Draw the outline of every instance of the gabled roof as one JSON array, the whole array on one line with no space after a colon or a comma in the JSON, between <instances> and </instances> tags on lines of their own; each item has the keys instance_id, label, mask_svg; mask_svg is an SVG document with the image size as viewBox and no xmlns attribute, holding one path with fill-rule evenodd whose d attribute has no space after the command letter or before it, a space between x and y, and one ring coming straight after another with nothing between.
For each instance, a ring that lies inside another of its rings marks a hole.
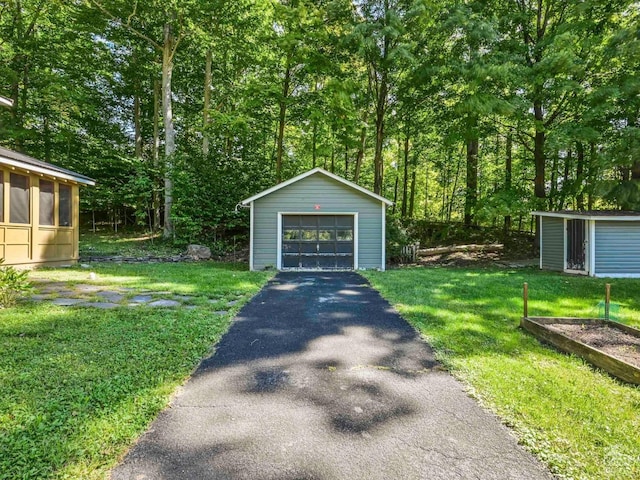
<instances>
[{"instance_id":1,"label":"gabled roof","mask_svg":"<svg viewBox=\"0 0 640 480\"><path fill-rule=\"evenodd\" d=\"M13 105L13 100L10 99L2 96L0 96L0 105L7 107L12 107Z\"/></svg>"},{"instance_id":2,"label":"gabled roof","mask_svg":"<svg viewBox=\"0 0 640 480\"><path fill-rule=\"evenodd\" d=\"M571 210L564 210L555 212L537 211L532 212L531 215L560 218L574 219L595 220L620 221L640 221L640 212L634 211L610 210L573 211Z\"/></svg>"},{"instance_id":3,"label":"gabled roof","mask_svg":"<svg viewBox=\"0 0 640 480\"><path fill-rule=\"evenodd\" d=\"M95 180L80 174L34 158L24 154L0 147L0 165L5 165L11 167L15 167L30 171L30 172L39 173L66 180L70 180L85 185L95 185Z\"/></svg>"},{"instance_id":4,"label":"gabled roof","mask_svg":"<svg viewBox=\"0 0 640 480\"><path fill-rule=\"evenodd\" d=\"M318 167L276 185L253 196L239 202L244 205L247 205L254 201L308 177L318 173L326 176L368 196L387 205L392 205L393 202L362 187L339 176Z\"/></svg>"}]
</instances>

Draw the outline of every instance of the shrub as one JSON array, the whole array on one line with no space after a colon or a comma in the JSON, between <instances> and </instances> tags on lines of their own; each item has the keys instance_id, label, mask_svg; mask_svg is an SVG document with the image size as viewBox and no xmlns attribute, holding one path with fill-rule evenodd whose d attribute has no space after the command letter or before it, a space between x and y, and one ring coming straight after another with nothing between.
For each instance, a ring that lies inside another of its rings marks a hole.
<instances>
[{"instance_id":1,"label":"shrub","mask_svg":"<svg viewBox=\"0 0 640 480\"><path fill-rule=\"evenodd\" d=\"M0 308L8 308L14 306L20 295L25 293L30 290L31 287L27 279L28 271L20 271L12 266L0 267ZM0 264L4 262L4 258L0 259Z\"/></svg>"}]
</instances>

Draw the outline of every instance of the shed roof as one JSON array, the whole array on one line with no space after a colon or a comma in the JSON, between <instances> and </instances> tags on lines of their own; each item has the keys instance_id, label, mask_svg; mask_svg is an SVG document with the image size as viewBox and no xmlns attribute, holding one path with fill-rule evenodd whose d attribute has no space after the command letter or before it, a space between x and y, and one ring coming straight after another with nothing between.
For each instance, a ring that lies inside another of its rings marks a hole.
<instances>
[{"instance_id":1,"label":"shed roof","mask_svg":"<svg viewBox=\"0 0 640 480\"><path fill-rule=\"evenodd\" d=\"M45 174L62 179L69 180L86 185L95 185L95 180L83 175L46 162L41 161L27 155L4 148L0 146L0 164L24 169L32 172Z\"/></svg>"},{"instance_id":2,"label":"shed roof","mask_svg":"<svg viewBox=\"0 0 640 480\"><path fill-rule=\"evenodd\" d=\"M256 200L272 193L315 174L322 174L370 197L387 205L392 205L393 202L337 175L331 173L323 169L318 167L276 185L253 196L239 202L244 205L247 205Z\"/></svg>"},{"instance_id":3,"label":"shed roof","mask_svg":"<svg viewBox=\"0 0 640 480\"><path fill-rule=\"evenodd\" d=\"M640 212L636 211L610 210L598 210L582 211L563 210L555 212L535 211L530 214L534 215L550 217L573 219L596 220L619 221L640 221Z\"/></svg>"}]
</instances>

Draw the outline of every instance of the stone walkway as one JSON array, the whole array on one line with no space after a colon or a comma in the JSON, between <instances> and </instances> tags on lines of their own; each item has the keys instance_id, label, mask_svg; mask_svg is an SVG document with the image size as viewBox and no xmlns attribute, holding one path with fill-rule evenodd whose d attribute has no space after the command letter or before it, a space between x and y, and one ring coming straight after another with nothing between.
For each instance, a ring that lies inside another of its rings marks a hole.
<instances>
[{"instance_id":1,"label":"stone walkway","mask_svg":"<svg viewBox=\"0 0 640 480\"><path fill-rule=\"evenodd\" d=\"M138 307L143 306L159 308L172 308L181 307L189 309L196 308L196 301L201 304L202 297L176 294L168 291L159 291L122 287L110 287L92 284L73 284L66 282L42 281L33 282L35 292L27 300L38 302L48 302L54 305L66 307L89 307L103 309L109 309L125 307ZM220 298L205 298L212 307L220 308L213 314L224 315L228 313L228 308L237 304L241 296L236 299L228 300Z\"/></svg>"}]
</instances>

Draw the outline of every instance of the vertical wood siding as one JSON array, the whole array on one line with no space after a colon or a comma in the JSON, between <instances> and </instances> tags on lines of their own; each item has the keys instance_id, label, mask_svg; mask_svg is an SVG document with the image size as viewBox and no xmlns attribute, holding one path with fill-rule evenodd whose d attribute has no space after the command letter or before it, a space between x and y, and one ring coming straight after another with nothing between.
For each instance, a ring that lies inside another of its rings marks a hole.
<instances>
[{"instance_id":1,"label":"vertical wood siding","mask_svg":"<svg viewBox=\"0 0 640 480\"><path fill-rule=\"evenodd\" d=\"M556 270L560 271L564 270L564 222L562 218L548 217L541 217L542 221L541 247L542 269Z\"/></svg>"},{"instance_id":2,"label":"vertical wood siding","mask_svg":"<svg viewBox=\"0 0 640 480\"><path fill-rule=\"evenodd\" d=\"M277 264L277 238L281 233L277 231L277 212L308 213L358 213L358 268L379 268L383 265L382 252L382 227L381 202L319 173L305 178L259 199L254 202L254 223L253 266L257 271L269 266L275 268ZM320 205L320 210L316 210L315 205Z\"/></svg>"},{"instance_id":3,"label":"vertical wood siding","mask_svg":"<svg viewBox=\"0 0 640 480\"><path fill-rule=\"evenodd\" d=\"M78 261L79 223L79 189L77 185L65 184L71 187L72 214L70 226L60 226L58 210L59 200L59 182L53 181L55 192L51 203L47 204L53 211L53 225L40 225L40 176L32 174L20 173L29 177L29 206L28 223L23 224L11 223L10 212L10 170L0 169L3 174L2 204L4 221L0 221L0 258L4 258L4 265L19 265L26 266L68 264Z\"/></svg>"},{"instance_id":4,"label":"vertical wood siding","mask_svg":"<svg viewBox=\"0 0 640 480\"><path fill-rule=\"evenodd\" d=\"M617 274L640 274L640 222L622 221L595 221L595 269L596 275Z\"/></svg>"}]
</instances>

